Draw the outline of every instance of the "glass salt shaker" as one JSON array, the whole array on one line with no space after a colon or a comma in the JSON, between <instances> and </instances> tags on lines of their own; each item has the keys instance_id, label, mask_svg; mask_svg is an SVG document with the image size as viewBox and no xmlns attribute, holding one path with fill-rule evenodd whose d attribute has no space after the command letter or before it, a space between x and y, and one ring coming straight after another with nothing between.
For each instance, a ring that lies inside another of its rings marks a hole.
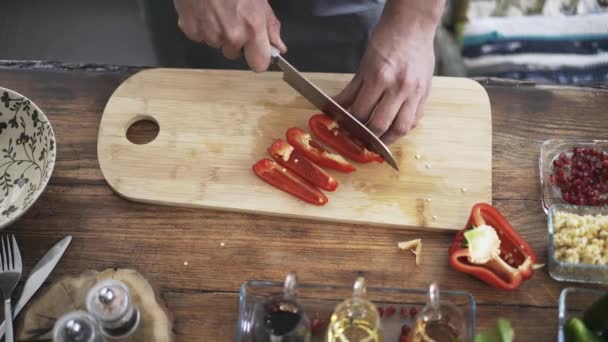
<instances>
[{"instance_id":1,"label":"glass salt shaker","mask_svg":"<svg viewBox=\"0 0 608 342\"><path fill-rule=\"evenodd\" d=\"M428 299L427 304L415 318L414 328L410 331L410 342L440 342L467 341L471 337L467 335L464 316L459 308L452 304L440 301L440 296L439 287L435 281L429 286Z\"/></svg>"},{"instance_id":2,"label":"glass salt shaker","mask_svg":"<svg viewBox=\"0 0 608 342\"><path fill-rule=\"evenodd\" d=\"M331 317L326 337L326 342L358 342L362 341L369 342L383 342L384 336L381 321L377 308L373 303L366 299L366 285L364 277L358 277L353 286L353 296L337 305Z\"/></svg>"},{"instance_id":3,"label":"glass salt shaker","mask_svg":"<svg viewBox=\"0 0 608 342\"><path fill-rule=\"evenodd\" d=\"M87 294L86 306L89 313L99 321L102 334L109 339L121 339L132 335L136 330L139 325L140 318L140 314L137 308L133 305L130 293L128 287L123 283L117 280L109 279L97 283Z\"/></svg>"},{"instance_id":4,"label":"glass salt shaker","mask_svg":"<svg viewBox=\"0 0 608 342\"><path fill-rule=\"evenodd\" d=\"M286 277L284 285L283 292L270 297L262 303L256 305L254 316L254 329L253 334L255 342L307 342L311 340L310 322L305 313L304 310L296 298L297 279L295 273L289 273Z\"/></svg>"},{"instance_id":5,"label":"glass salt shaker","mask_svg":"<svg viewBox=\"0 0 608 342\"><path fill-rule=\"evenodd\" d=\"M104 339L100 330L98 323L92 315L84 311L80 310L70 312L62 316L55 322L53 330L53 342L103 342Z\"/></svg>"}]
</instances>

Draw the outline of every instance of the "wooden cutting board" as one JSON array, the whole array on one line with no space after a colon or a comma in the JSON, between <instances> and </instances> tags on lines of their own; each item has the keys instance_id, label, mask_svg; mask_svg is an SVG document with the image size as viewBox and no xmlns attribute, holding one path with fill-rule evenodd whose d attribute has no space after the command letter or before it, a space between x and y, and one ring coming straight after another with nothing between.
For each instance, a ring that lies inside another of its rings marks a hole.
<instances>
[{"instance_id":1,"label":"wooden cutting board","mask_svg":"<svg viewBox=\"0 0 608 342\"><path fill-rule=\"evenodd\" d=\"M206 208L361 224L444 229L462 229L474 203L491 201L491 172L492 130L490 104L485 90L475 81L459 78L435 78L424 116L418 128L391 148L402 170L398 173L385 164L357 165L358 171L348 175L331 172L341 184L335 193L327 193L330 202L323 207L307 204L266 184L255 176L250 167L258 160L268 156L266 150L275 138L282 138L289 127L296 126L307 129L308 118L319 111L282 81L280 73L270 72L259 74L243 71L152 69L135 74L118 87L106 105L99 129L98 153L101 169L109 185L119 194L130 200L149 203ZM144 119L152 119L160 127L158 136L148 144L138 145L127 140L126 132L130 125ZM343 74L307 74L311 79L330 94L338 93L352 76Z\"/></svg>"}]
</instances>

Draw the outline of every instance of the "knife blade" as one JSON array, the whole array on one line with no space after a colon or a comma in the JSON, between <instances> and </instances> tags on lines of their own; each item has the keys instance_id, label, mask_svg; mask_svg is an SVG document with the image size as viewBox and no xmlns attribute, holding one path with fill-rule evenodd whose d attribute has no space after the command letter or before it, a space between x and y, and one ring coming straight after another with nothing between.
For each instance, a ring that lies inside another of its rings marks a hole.
<instances>
[{"instance_id":1,"label":"knife blade","mask_svg":"<svg viewBox=\"0 0 608 342\"><path fill-rule=\"evenodd\" d=\"M57 264L72 240L72 236L67 236L52 247L38 262L33 268L25 284L20 298L13 308L13 319L17 317L17 316L26 304L37 291L48 277ZM5 322L2 322L0 326L0 339L5 333Z\"/></svg>"},{"instance_id":2,"label":"knife blade","mask_svg":"<svg viewBox=\"0 0 608 342\"><path fill-rule=\"evenodd\" d=\"M368 149L381 155L388 164L398 171L399 167L390 150L386 145L363 124L315 85L307 79L295 68L281 56L279 50L273 45L271 54L273 63L277 65L283 72L283 79L300 94L323 112L329 116L349 133L362 143Z\"/></svg>"}]
</instances>

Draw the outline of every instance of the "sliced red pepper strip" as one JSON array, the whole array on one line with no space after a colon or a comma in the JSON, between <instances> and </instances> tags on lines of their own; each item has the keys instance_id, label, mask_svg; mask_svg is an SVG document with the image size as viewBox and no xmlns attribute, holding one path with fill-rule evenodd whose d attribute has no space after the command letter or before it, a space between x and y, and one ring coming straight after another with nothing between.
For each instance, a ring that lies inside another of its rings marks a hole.
<instances>
[{"instance_id":1,"label":"sliced red pepper strip","mask_svg":"<svg viewBox=\"0 0 608 342\"><path fill-rule=\"evenodd\" d=\"M296 127L292 127L286 133L286 138L289 144L316 164L325 167L330 168L345 173L349 173L356 170L352 163L343 158L341 155L329 152L321 145L312 139L311 135L302 129Z\"/></svg>"},{"instance_id":2,"label":"sliced red pepper strip","mask_svg":"<svg viewBox=\"0 0 608 342\"><path fill-rule=\"evenodd\" d=\"M326 196L318 189L291 171L271 160L266 158L264 158L253 165L252 168L255 174L268 183L281 190L291 194L309 203L321 206L326 204L328 200Z\"/></svg>"},{"instance_id":3,"label":"sliced red pepper strip","mask_svg":"<svg viewBox=\"0 0 608 342\"><path fill-rule=\"evenodd\" d=\"M307 158L293 147L280 139L277 139L268 149L268 151L275 159L279 163L292 171L312 184L326 191L333 191L338 187L338 182L326 172Z\"/></svg>"},{"instance_id":4,"label":"sliced red pepper strip","mask_svg":"<svg viewBox=\"0 0 608 342\"><path fill-rule=\"evenodd\" d=\"M537 262L537 256L529 245L497 210L489 204L479 203L473 207L465 229L457 233L456 237L449 250L449 261L452 267L459 271L470 274L491 285L500 289L511 290L516 289L524 281L532 277L533 273L532 265ZM464 234L467 230L484 225L489 225L495 229L500 240L500 257L493 266L474 264L468 261L468 251Z\"/></svg>"},{"instance_id":5,"label":"sliced red pepper strip","mask_svg":"<svg viewBox=\"0 0 608 342\"><path fill-rule=\"evenodd\" d=\"M351 138L347 132L339 128L338 124L324 114L316 114L310 118L309 123L310 128L317 138L327 145L334 149L343 156L352 160L362 163L366 163L377 162L381 163L384 161L382 157L364 147Z\"/></svg>"}]
</instances>

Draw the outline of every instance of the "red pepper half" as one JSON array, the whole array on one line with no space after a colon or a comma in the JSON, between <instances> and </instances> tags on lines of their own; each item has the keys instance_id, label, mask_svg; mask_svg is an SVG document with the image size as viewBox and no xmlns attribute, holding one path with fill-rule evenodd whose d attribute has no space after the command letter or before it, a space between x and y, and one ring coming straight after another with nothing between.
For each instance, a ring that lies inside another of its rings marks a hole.
<instances>
[{"instance_id":1,"label":"red pepper half","mask_svg":"<svg viewBox=\"0 0 608 342\"><path fill-rule=\"evenodd\" d=\"M355 171L356 169L352 164L340 155L327 151L324 147L312 139L311 135L299 128L294 127L287 130L286 137L288 143L301 153L318 165L336 170L340 172L347 173Z\"/></svg>"},{"instance_id":2,"label":"red pepper half","mask_svg":"<svg viewBox=\"0 0 608 342\"><path fill-rule=\"evenodd\" d=\"M252 168L255 174L268 183L281 190L291 194L309 203L321 206L326 204L328 200L326 196L318 189L291 171L269 159L265 158L252 165L254 166Z\"/></svg>"},{"instance_id":3,"label":"red pepper half","mask_svg":"<svg viewBox=\"0 0 608 342\"><path fill-rule=\"evenodd\" d=\"M518 288L522 282L533 276L533 266L537 261L537 256L528 244L496 209L489 204L479 203L474 206L465 229L459 232L449 250L449 261L452 267L459 271L470 274L499 289L512 290ZM496 232L500 241L500 256L485 264L478 264L470 262L470 253L465 236L465 231L485 225L491 226Z\"/></svg>"},{"instance_id":4,"label":"red pepper half","mask_svg":"<svg viewBox=\"0 0 608 342\"><path fill-rule=\"evenodd\" d=\"M382 162L385 160L379 155L370 151L352 139L344 130L340 129L337 123L327 116L323 114L318 114L311 117L309 121L309 125L312 132L324 143L339 152L342 156L361 163Z\"/></svg>"},{"instance_id":5,"label":"red pepper half","mask_svg":"<svg viewBox=\"0 0 608 342\"><path fill-rule=\"evenodd\" d=\"M338 182L326 172L307 158L293 147L280 139L278 139L267 149L271 156L273 156L278 163L284 166L319 188L328 191L333 191L338 187Z\"/></svg>"}]
</instances>

